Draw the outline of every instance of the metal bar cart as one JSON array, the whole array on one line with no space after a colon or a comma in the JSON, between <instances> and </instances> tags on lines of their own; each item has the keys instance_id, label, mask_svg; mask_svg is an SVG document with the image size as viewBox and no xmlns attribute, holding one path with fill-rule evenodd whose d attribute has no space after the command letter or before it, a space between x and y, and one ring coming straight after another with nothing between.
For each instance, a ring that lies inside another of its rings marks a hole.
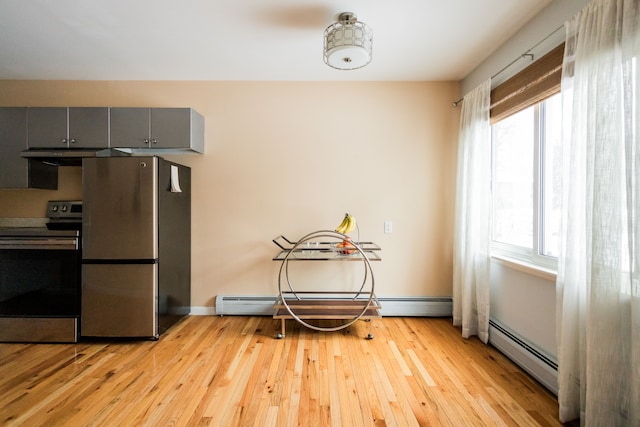
<instances>
[{"instance_id":1,"label":"metal bar cart","mask_svg":"<svg viewBox=\"0 0 640 427\"><path fill-rule=\"evenodd\" d=\"M281 250L272 260L281 262L278 277L279 296L274 306L274 319L281 319L281 331L276 338L283 338L285 334L285 321L291 318L311 329L319 331L335 331L347 328L359 320L369 320L381 317L380 312L381 306L374 292L375 283L371 261L381 261L379 246L372 242L353 242L346 235L333 231L321 230L309 234L294 242L281 235L272 240ZM352 291L295 291L289 277L289 263L299 261L333 261L362 262L364 267L363 279L359 289ZM312 320L334 320L341 321L335 326L322 326L309 322ZM349 246L341 246L340 242L349 241ZM372 339L373 335L369 333L366 339Z\"/></svg>"}]
</instances>

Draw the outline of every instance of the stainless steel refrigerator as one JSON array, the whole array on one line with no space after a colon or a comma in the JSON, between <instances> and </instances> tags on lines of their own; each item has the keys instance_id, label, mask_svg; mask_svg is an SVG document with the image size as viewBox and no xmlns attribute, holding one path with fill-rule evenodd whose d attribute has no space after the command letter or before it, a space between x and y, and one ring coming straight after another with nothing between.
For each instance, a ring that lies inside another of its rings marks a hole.
<instances>
[{"instance_id":1,"label":"stainless steel refrigerator","mask_svg":"<svg viewBox=\"0 0 640 427\"><path fill-rule=\"evenodd\" d=\"M135 157L83 158L83 197L81 318L80 325L81 337L136 337L156 339L167 329L189 313L190 301L191 224L190 168L170 162L156 156Z\"/></svg>"}]
</instances>

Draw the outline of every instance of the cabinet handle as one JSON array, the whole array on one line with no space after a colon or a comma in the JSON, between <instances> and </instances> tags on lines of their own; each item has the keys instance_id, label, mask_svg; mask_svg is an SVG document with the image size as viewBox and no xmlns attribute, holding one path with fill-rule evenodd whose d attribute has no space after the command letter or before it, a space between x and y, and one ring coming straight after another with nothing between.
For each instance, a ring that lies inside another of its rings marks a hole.
<instances>
[{"instance_id":1,"label":"cabinet handle","mask_svg":"<svg viewBox=\"0 0 640 427\"><path fill-rule=\"evenodd\" d=\"M147 144L149 143L149 139L148 138L144 138L143 141L146 145Z\"/></svg>"},{"instance_id":2,"label":"cabinet handle","mask_svg":"<svg viewBox=\"0 0 640 427\"><path fill-rule=\"evenodd\" d=\"M63 144L66 144L67 143L67 139L66 138L63 138L59 141Z\"/></svg>"},{"instance_id":3,"label":"cabinet handle","mask_svg":"<svg viewBox=\"0 0 640 427\"><path fill-rule=\"evenodd\" d=\"M76 139L75 138L71 138L69 142L72 143L76 143Z\"/></svg>"},{"instance_id":4,"label":"cabinet handle","mask_svg":"<svg viewBox=\"0 0 640 427\"><path fill-rule=\"evenodd\" d=\"M151 143L154 144L158 143L157 142L157 139L153 138L152 140L151 138Z\"/></svg>"}]
</instances>

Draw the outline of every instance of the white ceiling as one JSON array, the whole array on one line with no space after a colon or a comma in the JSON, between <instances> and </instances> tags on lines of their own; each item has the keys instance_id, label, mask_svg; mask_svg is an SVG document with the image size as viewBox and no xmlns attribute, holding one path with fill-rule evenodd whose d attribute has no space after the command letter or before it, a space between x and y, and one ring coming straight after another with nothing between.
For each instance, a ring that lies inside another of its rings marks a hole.
<instances>
[{"instance_id":1,"label":"white ceiling","mask_svg":"<svg viewBox=\"0 0 640 427\"><path fill-rule=\"evenodd\" d=\"M188 80L325 81L340 80L413 81L460 80L552 0L315 0L0 0L0 79L159 80ZM373 30L373 58L370 64L358 70L340 71L327 66L322 62L323 31L344 11L353 12Z\"/></svg>"}]
</instances>

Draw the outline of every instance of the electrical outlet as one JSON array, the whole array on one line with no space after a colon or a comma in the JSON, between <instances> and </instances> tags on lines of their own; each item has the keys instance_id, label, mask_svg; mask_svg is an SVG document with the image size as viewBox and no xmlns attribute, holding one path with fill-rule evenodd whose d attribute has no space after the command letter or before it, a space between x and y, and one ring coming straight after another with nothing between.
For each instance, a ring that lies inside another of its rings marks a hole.
<instances>
[{"instance_id":1,"label":"electrical outlet","mask_svg":"<svg viewBox=\"0 0 640 427\"><path fill-rule=\"evenodd\" d=\"M384 232L385 234L389 234L393 232L393 226L392 221L385 221L384 224Z\"/></svg>"}]
</instances>

